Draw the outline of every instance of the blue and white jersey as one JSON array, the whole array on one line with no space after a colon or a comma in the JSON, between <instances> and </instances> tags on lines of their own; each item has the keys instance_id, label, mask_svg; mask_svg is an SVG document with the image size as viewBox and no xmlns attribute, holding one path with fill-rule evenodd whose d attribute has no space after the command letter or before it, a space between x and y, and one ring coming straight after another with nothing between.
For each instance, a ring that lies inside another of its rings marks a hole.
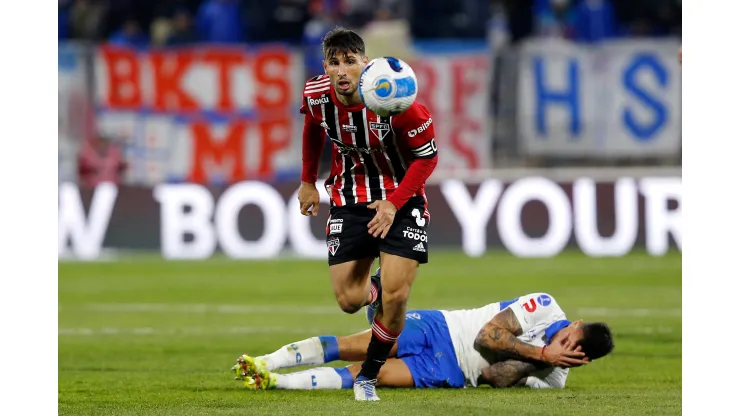
<instances>
[{"instance_id":1,"label":"blue and white jersey","mask_svg":"<svg viewBox=\"0 0 740 416\"><path fill-rule=\"evenodd\" d=\"M537 346L545 346L557 331L570 324L566 317L564 312L553 297L545 293L532 293L512 300L497 302L475 309L441 311L445 317L457 358L458 364L465 377L466 385L476 387L478 379L483 369L493 364L484 359L474 347L475 340L480 330L496 315L506 308L510 308L518 319L523 332L518 338L522 341ZM543 370L539 370L527 379L526 385L533 388L563 388L568 374L568 369L560 368L549 368Z\"/></svg>"}]
</instances>

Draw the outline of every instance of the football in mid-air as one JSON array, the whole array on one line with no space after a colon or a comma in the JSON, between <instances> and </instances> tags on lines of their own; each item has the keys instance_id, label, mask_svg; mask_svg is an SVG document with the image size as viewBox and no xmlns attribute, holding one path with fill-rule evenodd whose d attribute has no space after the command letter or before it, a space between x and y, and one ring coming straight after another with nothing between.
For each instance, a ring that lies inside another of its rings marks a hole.
<instances>
[{"instance_id":1,"label":"football in mid-air","mask_svg":"<svg viewBox=\"0 0 740 416\"><path fill-rule=\"evenodd\" d=\"M374 113L382 117L397 115L408 109L416 99L418 89L416 76L412 68L402 60L391 57L374 58L364 69L361 74L359 84L359 94L364 105Z\"/></svg>"}]
</instances>

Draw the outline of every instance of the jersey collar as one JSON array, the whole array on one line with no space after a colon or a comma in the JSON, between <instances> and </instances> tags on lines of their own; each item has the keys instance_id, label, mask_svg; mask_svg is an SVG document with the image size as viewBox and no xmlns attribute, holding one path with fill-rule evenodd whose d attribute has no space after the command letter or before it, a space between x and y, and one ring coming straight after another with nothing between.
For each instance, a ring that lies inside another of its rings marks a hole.
<instances>
[{"instance_id":1,"label":"jersey collar","mask_svg":"<svg viewBox=\"0 0 740 416\"><path fill-rule=\"evenodd\" d=\"M564 328L568 326L571 322L567 320L560 320L553 323L545 330L546 340L546 344L549 345L553 336L559 331Z\"/></svg>"},{"instance_id":2,"label":"jersey collar","mask_svg":"<svg viewBox=\"0 0 740 416\"><path fill-rule=\"evenodd\" d=\"M361 103L351 106L347 106L342 103L338 98L336 94L336 91L332 83L330 87L330 94L333 102L338 109L343 110L349 112L354 112L361 111L365 106Z\"/></svg>"}]
</instances>

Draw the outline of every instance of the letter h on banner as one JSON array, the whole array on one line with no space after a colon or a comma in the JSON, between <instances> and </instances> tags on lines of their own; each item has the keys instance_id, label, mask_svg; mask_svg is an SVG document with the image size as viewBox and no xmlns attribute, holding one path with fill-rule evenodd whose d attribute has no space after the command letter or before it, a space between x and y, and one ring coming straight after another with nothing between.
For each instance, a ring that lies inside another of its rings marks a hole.
<instances>
[{"instance_id":1,"label":"letter h on banner","mask_svg":"<svg viewBox=\"0 0 740 416\"><path fill-rule=\"evenodd\" d=\"M572 137L578 137L581 131L580 114L580 88L578 74L578 64L575 59L569 59L567 68L568 86L564 89L560 91L549 89L545 82L546 72L546 66L543 57L534 57L534 65L536 84L536 92L537 108L536 112L537 130L541 137L547 136L546 119L546 115L547 107L551 105L562 105L568 107L571 113L570 126L570 130Z\"/></svg>"}]
</instances>

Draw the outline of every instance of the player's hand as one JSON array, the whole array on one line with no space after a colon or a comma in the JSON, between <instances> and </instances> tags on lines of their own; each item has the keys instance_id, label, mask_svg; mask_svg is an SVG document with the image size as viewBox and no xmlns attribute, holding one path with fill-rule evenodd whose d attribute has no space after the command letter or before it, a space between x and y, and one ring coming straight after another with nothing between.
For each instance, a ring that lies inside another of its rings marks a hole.
<instances>
[{"instance_id":1,"label":"player's hand","mask_svg":"<svg viewBox=\"0 0 740 416\"><path fill-rule=\"evenodd\" d=\"M319 193L314 183L301 182L298 192L298 198L300 206L301 215L307 216L311 215L316 216L318 215L319 207Z\"/></svg>"},{"instance_id":2,"label":"player's hand","mask_svg":"<svg viewBox=\"0 0 740 416\"><path fill-rule=\"evenodd\" d=\"M562 367L566 368L585 365L589 363L589 360L581 350L581 346L575 346L567 341L562 343L556 343L548 345L543 352L542 359L548 363L555 367Z\"/></svg>"},{"instance_id":3,"label":"player's hand","mask_svg":"<svg viewBox=\"0 0 740 416\"><path fill-rule=\"evenodd\" d=\"M368 205L368 209L375 209L377 212L374 218L368 224L369 233L375 237L379 236L384 239L388 233L392 224L393 224L397 208L390 202L386 200L379 200Z\"/></svg>"}]
</instances>

